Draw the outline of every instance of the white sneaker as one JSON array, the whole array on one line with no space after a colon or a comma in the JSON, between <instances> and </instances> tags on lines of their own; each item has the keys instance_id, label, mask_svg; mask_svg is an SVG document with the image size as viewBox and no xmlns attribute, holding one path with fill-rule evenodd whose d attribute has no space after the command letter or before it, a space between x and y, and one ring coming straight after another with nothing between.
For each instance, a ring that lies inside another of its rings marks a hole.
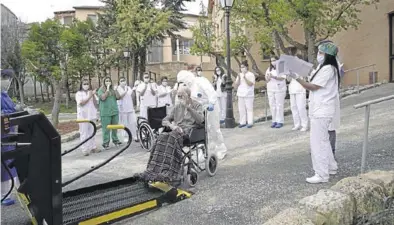
<instances>
[{"instance_id":1,"label":"white sneaker","mask_svg":"<svg viewBox=\"0 0 394 225\"><path fill-rule=\"evenodd\" d=\"M292 128L292 131L295 131L300 129L302 127L296 126Z\"/></svg>"},{"instance_id":2,"label":"white sneaker","mask_svg":"<svg viewBox=\"0 0 394 225\"><path fill-rule=\"evenodd\" d=\"M309 131L307 130L309 129L304 127L299 130L302 132L304 132Z\"/></svg>"},{"instance_id":3,"label":"white sneaker","mask_svg":"<svg viewBox=\"0 0 394 225\"><path fill-rule=\"evenodd\" d=\"M331 175L336 175L337 174L337 170L330 170L329 173Z\"/></svg>"},{"instance_id":4,"label":"white sneaker","mask_svg":"<svg viewBox=\"0 0 394 225\"><path fill-rule=\"evenodd\" d=\"M317 174L313 175L315 176L306 179L306 182L313 184L324 183L328 182L328 179L324 179L322 178Z\"/></svg>"}]
</instances>

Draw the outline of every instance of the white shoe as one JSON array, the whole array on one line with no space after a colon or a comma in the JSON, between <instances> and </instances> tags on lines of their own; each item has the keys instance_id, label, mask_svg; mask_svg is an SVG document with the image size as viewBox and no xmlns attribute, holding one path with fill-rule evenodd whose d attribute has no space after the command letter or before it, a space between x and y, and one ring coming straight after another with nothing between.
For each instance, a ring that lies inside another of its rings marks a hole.
<instances>
[{"instance_id":1,"label":"white shoe","mask_svg":"<svg viewBox=\"0 0 394 225\"><path fill-rule=\"evenodd\" d=\"M217 154L217 158L220 160L222 160L226 157L227 153L225 152L223 153L219 153Z\"/></svg>"},{"instance_id":2,"label":"white shoe","mask_svg":"<svg viewBox=\"0 0 394 225\"><path fill-rule=\"evenodd\" d=\"M336 175L337 174L337 170L330 170L329 173L329 175Z\"/></svg>"},{"instance_id":3,"label":"white shoe","mask_svg":"<svg viewBox=\"0 0 394 225\"><path fill-rule=\"evenodd\" d=\"M328 179L324 179L317 174L313 175L315 176L306 179L306 182L313 184L324 183L328 182Z\"/></svg>"},{"instance_id":4,"label":"white shoe","mask_svg":"<svg viewBox=\"0 0 394 225\"><path fill-rule=\"evenodd\" d=\"M292 128L292 131L295 131L300 129L302 127L296 126Z\"/></svg>"},{"instance_id":5,"label":"white shoe","mask_svg":"<svg viewBox=\"0 0 394 225\"><path fill-rule=\"evenodd\" d=\"M309 131L307 130L309 129L304 127L299 130L302 132L304 132Z\"/></svg>"}]
</instances>

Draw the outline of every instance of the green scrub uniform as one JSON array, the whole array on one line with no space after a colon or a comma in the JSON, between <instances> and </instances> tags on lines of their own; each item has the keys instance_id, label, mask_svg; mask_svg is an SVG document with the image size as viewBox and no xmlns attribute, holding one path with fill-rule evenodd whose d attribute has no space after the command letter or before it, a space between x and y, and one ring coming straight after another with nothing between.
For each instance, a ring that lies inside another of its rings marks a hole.
<instances>
[{"instance_id":1,"label":"green scrub uniform","mask_svg":"<svg viewBox=\"0 0 394 225\"><path fill-rule=\"evenodd\" d=\"M107 129L107 125L114 125L118 124L119 120L119 114L116 96L115 91L111 90L107 98L103 101L101 97L105 92L101 87L98 91L99 101L99 108L102 127L103 135L103 145L109 144L110 140L110 131L111 130ZM112 141L114 144L119 142L116 129L112 130Z\"/></svg>"}]
</instances>

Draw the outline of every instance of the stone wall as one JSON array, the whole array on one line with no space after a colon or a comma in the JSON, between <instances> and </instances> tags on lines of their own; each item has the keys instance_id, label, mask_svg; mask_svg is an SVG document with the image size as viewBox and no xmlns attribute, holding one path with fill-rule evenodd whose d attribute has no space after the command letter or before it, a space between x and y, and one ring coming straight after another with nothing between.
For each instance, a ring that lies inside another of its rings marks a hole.
<instances>
[{"instance_id":1,"label":"stone wall","mask_svg":"<svg viewBox=\"0 0 394 225\"><path fill-rule=\"evenodd\" d=\"M389 197L394 197L394 171L374 171L360 176L344 178L335 185L329 189L320 190L317 194L301 199L298 204L292 208L286 209L273 218L267 221L264 225L355 225L358 218L382 211L385 206L384 201ZM394 224L394 217L389 218L386 216L384 224Z\"/></svg>"}]
</instances>

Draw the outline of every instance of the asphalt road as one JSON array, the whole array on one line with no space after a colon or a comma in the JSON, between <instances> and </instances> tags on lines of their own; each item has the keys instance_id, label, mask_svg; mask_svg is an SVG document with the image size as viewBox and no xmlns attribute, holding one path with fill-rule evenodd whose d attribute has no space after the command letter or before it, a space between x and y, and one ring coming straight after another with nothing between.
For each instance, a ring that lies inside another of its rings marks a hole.
<instances>
[{"instance_id":1,"label":"asphalt road","mask_svg":"<svg viewBox=\"0 0 394 225\"><path fill-rule=\"evenodd\" d=\"M338 134L337 158L339 165L339 174L331 178L330 183L324 184L312 185L305 182L306 177L313 175L309 152L309 134L291 131L292 117L286 117L285 126L281 129L270 129L268 123L257 124L251 129L241 129L223 130L226 143L229 149L229 155L220 165L219 171L215 177L211 178L202 173L199 182L193 190L196 194L190 199L116 223L120 225L133 224L149 225L170 224L174 225L183 224L203 225L208 224L221 225L241 224L250 225L261 224L282 210L292 206L304 197L316 193L319 189L328 188L344 177L357 175L360 171L363 131L364 109L355 110L352 106L365 101L394 94L394 84L387 84L344 99L341 105L341 128ZM369 152L367 160L368 171L377 169L394 170L394 101L388 101L371 107L369 146ZM148 153L141 150L137 144L133 144L129 150L101 169L90 175L72 184L64 191L127 177L144 169ZM87 157L83 157L81 152L76 152L64 157L62 168L64 181L99 162L114 153L115 149ZM2 224L27 224L26 219L18 206L2 207ZM63 149L70 148L75 142L64 144Z\"/></svg>"}]
</instances>

